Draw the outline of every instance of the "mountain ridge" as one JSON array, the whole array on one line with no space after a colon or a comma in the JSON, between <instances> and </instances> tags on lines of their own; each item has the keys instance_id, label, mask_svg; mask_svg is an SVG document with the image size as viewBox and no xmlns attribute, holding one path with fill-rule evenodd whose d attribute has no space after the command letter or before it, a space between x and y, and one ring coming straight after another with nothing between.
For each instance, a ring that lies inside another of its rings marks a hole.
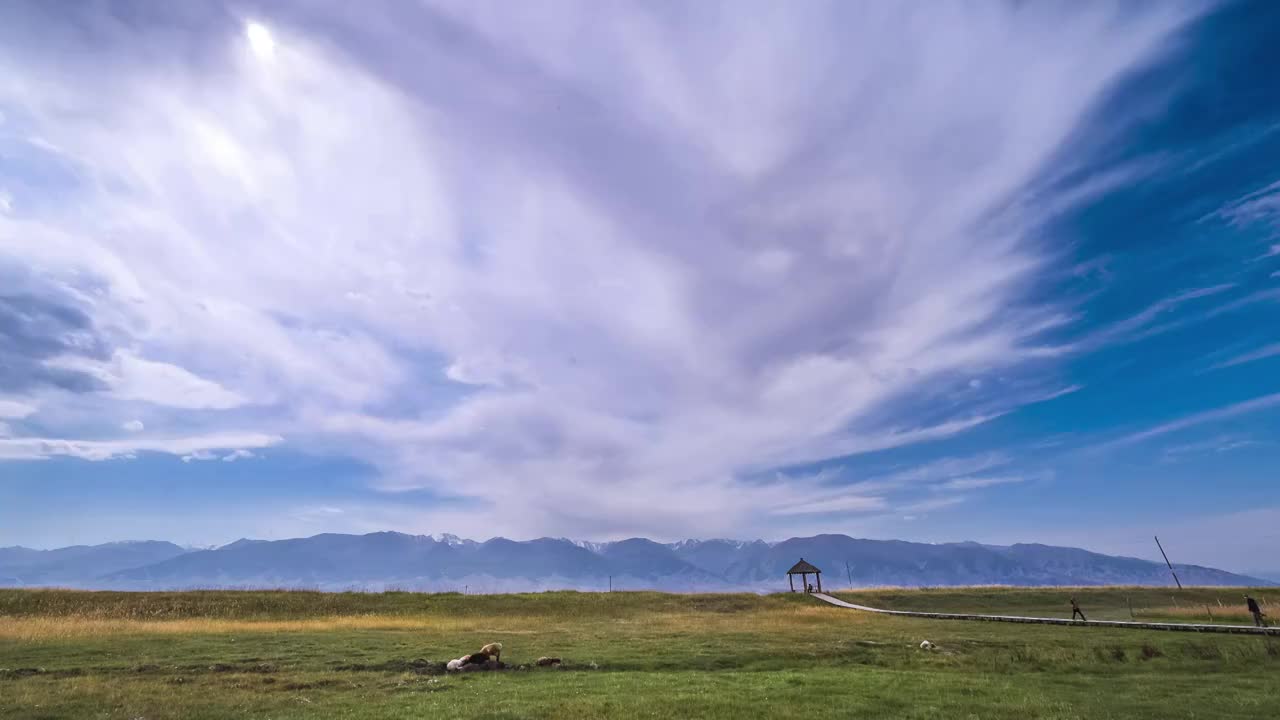
<instances>
[{"instance_id":1,"label":"mountain ridge","mask_svg":"<svg viewBox=\"0 0 1280 720\"><path fill-rule=\"evenodd\" d=\"M689 592L786 590L785 572L800 556L821 568L825 587L873 586L1170 584L1168 569L1159 562L1029 542L1003 546L970 542L929 544L898 540L875 540L830 533L770 543L762 540L690 539L664 544L643 537L600 543L546 537L521 542L497 536L481 542L447 534L415 535L388 531L358 535L331 533L279 540L240 539L213 549L191 549L160 541L139 541L43 550L16 547L0 548L0 587L66 586L88 589L147 590L222 587L304 587L325 590L368 589L456 590L506 592L560 589L648 589ZM1208 567L1177 565L1178 574L1187 585L1271 585L1271 581Z\"/></svg>"}]
</instances>

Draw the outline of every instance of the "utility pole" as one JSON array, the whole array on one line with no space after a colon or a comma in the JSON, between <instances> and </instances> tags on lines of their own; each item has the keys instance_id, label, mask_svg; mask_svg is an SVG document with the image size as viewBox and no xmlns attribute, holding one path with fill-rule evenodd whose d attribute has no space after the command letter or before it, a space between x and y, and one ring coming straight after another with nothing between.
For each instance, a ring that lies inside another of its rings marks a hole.
<instances>
[{"instance_id":1,"label":"utility pole","mask_svg":"<svg viewBox=\"0 0 1280 720\"><path fill-rule=\"evenodd\" d=\"M846 568L850 590L854 589L853 588L850 565L846 559Z\"/></svg>"},{"instance_id":2,"label":"utility pole","mask_svg":"<svg viewBox=\"0 0 1280 720\"><path fill-rule=\"evenodd\" d=\"M612 577L610 574L608 577L608 590L611 594L612 590Z\"/></svg>"},{"instance_id":3,"label":"utility pole","mask_svg":"<svg viewBox=\"0 0 1280 720\"><path fill-rule=\"evenodd\" d=\"M1177 576L1158 538L1158 536L1154 536L1157 544L1175 581L1179 590L1183 589L1182 588L1180 581Z\"/></svg>"}]
</instances>

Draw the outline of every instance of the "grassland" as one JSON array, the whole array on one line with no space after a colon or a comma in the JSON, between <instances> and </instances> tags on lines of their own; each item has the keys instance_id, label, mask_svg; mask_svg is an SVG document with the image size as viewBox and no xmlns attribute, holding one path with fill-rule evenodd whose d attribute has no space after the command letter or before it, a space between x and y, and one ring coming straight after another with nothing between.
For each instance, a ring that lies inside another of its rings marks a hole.
<instances>
[{"instance_id":1,"label":"grassland","mask_svg":"<svg viewBox=\"0 0 1280 720\"><path fill-rule=\"evenodd\" d=\"M92 593L64 591L0 591L0 718L255 718L796 717L1153 718L1280 717L1280 640L1252 637L916 620L837 610L804 596L613 594L556 593L492 596L284 592ZM841 593L859 603L902 609L1062 614L1065 598L1074 592L1088 613L1128 612L1129 601L1147 619L1181 619L1182 607L1240 598L1240 591L1192 590L1179 593L1134 589L1025 590L973 589ZM518 666L545 654L565 658L565 668L445 676L439 664L495 639L506 644L505 660ZM1280 592L1260 590L1254 595L1280 608ZM939 644L933 653L917 648L923 638Z\"/></svg>"}]
</instances>

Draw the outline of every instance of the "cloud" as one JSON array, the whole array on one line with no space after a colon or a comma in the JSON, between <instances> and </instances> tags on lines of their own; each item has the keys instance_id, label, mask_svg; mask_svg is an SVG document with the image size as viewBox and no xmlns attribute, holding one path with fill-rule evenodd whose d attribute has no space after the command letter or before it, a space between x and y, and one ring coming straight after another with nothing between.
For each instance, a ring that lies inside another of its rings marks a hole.
<instances>
[{"instance_id":1,"label":"cloud","mask_svg":"<svg viewBox=\"0 0 1280 720\"><path fill-rule=\"evenodd\" d=\"M1280 228L1280 181L1277 181L1223 205L1220 209L1212 213L1208 217L1222 220L1238 228L1262 224ZM1264 253L1263 257L1269 257L1280 254L1280 244L1274 244Z\"/></svg>"},{"instance_id":2,"label":"cloud","mask_svg":"<svg viewBox=\"0 0 1280 720\"><path fill-rule=\"evenodd\" d=\"M972 490L1007 484L1011 484L1023 482L1024 478L1017 476L990 476L986 477L972 477L960 478L942 483L940 487L947 490Z\"/></svg>"},{"instance_id":3,"label":"cloud","mask_svg":"<svg viewBox=\"0 0 1280 720\"><path fill-rule=\"evenodd\" d=\"M1033 403L1045 402L1077 392L1083 389L1085 386L1081 384L1073 384L1056 390L1053 390L1032 400Z\"/></svg>"},{"instance_id":4,"label":"cloud","mask_svg":"<svg viewBox=\"0 0 1280 720\"><path fill-rule=\"evenodd\" d=\"M1220 453L1260 445L1259 441L1250 438L1233 435L1220 435L1205 440L1175 445L1167 446L1163 449L1164 460L1174 462L1185 459L1190 456L1206 453Z\"/></svg>"},{"instance_id":5,"label":"cloud","mask_svg":"<svg viewBox=\"0 0 1280 720\"><path fill-rule=\"evenodd\" d=\"M1226 283L1212 286L1185 290L1157 301L1134 314L1094 332L1078 343L1071 349L1088 350L1118 342L1133 342L1160 334L1184 325L1189 322L1186 318L1155 325L1156 320L1170 315L1181 306L1196 300L1221 294L1236 288L1235 284ZM1217 307L1201 315L1200 320L1241 307L1241 299Z\"/></svg>"},{"instance_id":6,"label":"cloud","mask_svg":"<svg viewBox=\"0 0 1280 720\"><path fill-rule=\"evenodd\" d=\"M138 400L161 406L191 409L225 409L234 408L248 402L246 398L212 381L199 377L185 369L168 363L150 361L139 357L128 351L117 351L107 362L90 362L79 359L73 360L50 361L45 364L73 370L96 379L102 388L111 395L122 400Z\"/></svg>"},{"instance_id":7,"label":"cloud","mask_svg":"<svg viewBox=\"0 0 1280 720\"><path fill-rule=\"evenodd\" d=\"M898 508L899 511L904 511L908 513L925 513L957 506L965 502L968 499L962 495L951 495L932 498L911 503Z\"/></svg>"},{"instance_id":8,"label":"cloud","mask_svg":"<svg viewBox=\"0 0 1280 720\"><path fill-rule=\"evenodd\" d=\"M62 357L92 358L104 355L106 344L93 326L93 321L67 290L32 280L19 273L5 270L4 257L0 255L0 381L0 391L25 391L44 386L56 387L76 392L87 392L101 387L95 378L79 371L47 365L46 360Z\"/></svg>"},{"instance_id":9,"label":"cloud","mask_svg":"<svg viewBox=\"0 0 1280 720\"><path fill-rule=\"evenodd\" d=\"M223 432L214 434L177 437L158 436L130 438L126 440L78 440L20 437L0 438L0 460L39 460L57 456L69 457L92 461L100 461L131 457L144 452L162 453L180 456L185 460L213 459L212 450L240 448L266 448L283 442L283 437L252 433Z\"/></svg>"},{"instance_id":10,"label":"cloud","mask_svg":"<svg viewBox=\"0 0 1280 720\"><path fill-rule=\"evenodd\" d=\"M145 426L143 422L139 420L131 420L122 424L121 428L128 432L140 432L144 430Z\"/></svg>"},{"instance_id":11,"label":"cloud","mask_svg":"<svg viewBox=\"0 0 1280 720\"><path fill-rule=\"evenodd\" d=\"M943 458L918 465L899 471L874 477L857 485L863 489L887 490L915 486L941 485L945 488L947 481L977 474L995 468L1007 465L1013 460L1007 454L999 452L990 452L972 456Z\"/></svg>"},{"instance_id":12,"label":"cloud","mask_svg":"<svg viewBox=\"0 0 1280 720\"><path fill-rule=\"evenodd\" d=\"M38 409L35 405L15 400L8 400L0 398L0 419L23 419L35 413Z\"/></svg>"},{"instance_id":13,"label":"cloud","mask_svg":"<svg viewBox=\"0 0 1280 720\"><path fill-rule=\"evenodd\" d=\"M1034 285L1056 255L1037 229L1086 191L1019 205L1010 201L1060 165L1083 120L1117 81L1147 61L1187 18L1186 9L939 4L924 16L902 5L760 4L725 13L696 4L675 18L647 5L544 4L386 4L351 12L273 3L253 18L272 38L269 60L244 33L246 19L209 4L119 18L86 5L73 20L39 7L9 10L0 35L0 105L22 110L9 132L33 165L61 178L57 196L40 203L25 178L1 176L22 212L0 215L4 255L49 280L26 299L54 319L26 344L80 333L88 352L61 342L26 353L15 381L96 391L78 399L117 427L143 402L210 428L280 428L300 450L351 455L376 465L380 490L425 489L458 502L423 518L441 531L492 520L511 534L717 534L818 505L855 513L889 501L785 477L756 485L745 479L763 470L952 437L1015 408L1015 398L979 408L931 403L971 377L1052 377L1041 335L1061 321L1063 310L1034 300ZM152 449L137 441L66 441L65 454L112 457ZM155 443L184 456L263 444ZM70 305L50 287L73 287Z\"/></svg>"},{"instance_id":14,"label":"cloud","mask_svg":"<svg viewBox=\"0 0 1280 720\"><path fill-rule=\"evenodd\" d=\"M1242 354L1221 362L1215 364L1209 369L1213 370L1236 366L1276 356L1280 356L1280 343L1273 343Z\"/></svg>"},{"instance_id":15,"label":"cloud","mask_svg":"<svg viewBox=\"0 0 1280 720\"><path fill-rule=\"evenodd\" d=\"M821 514L844 514L852 512L866 512L886 509L887 505L883 498L861 496L849 494L843 497L834 498L796 504L775 509L773 514L784 515Z\"/></svg>"},{"instance_id":16,"label":"cloud","mask_svg":"<svg viewBox=\"0 0 1280 720\"><path fill-rule=\"evenodd\" d=\"M1095 452L1136 444L1152 438L1198 426L1212 423L1246 414L1280 406L1280 393L1273 393L1211 410L1193 414L1177 420L1157 425L1148 429L1130 434L1094 447Z\"/></svg>"},{"instance_id":17,"label":"cloud","mask_svg":"<svg viewBox=\"0 0 1280 720\"><path fill-rule=\"evenodd\" d=\"M241 459L248 459L256 457L256 455L248 450L238 449L225 455L221 458L223 462L234 462Z\"/></svg>"}]
</instances>

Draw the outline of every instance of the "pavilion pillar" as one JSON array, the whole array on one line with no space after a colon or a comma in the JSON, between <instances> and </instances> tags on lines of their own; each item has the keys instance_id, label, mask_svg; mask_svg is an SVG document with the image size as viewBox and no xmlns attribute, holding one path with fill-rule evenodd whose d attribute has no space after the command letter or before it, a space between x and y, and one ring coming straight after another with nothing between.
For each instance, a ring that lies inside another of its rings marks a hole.
<instances>
[{"instance_id":1,"label":"pavilion pillar","mask_svg":"<svg viewBox=\"0 0 1280 720\"><path fill-rule=\"evenodd\" d=\"M795 589L794 588L794 580L792 574L788 573L789 584L790 586L790 591L794 593Z\"/></svg>"},{"instance_id":2,"label":"pavilion pillar","mask_svg":"<svg viewBox=\"0 0 1280 720\"><path fill-rule=\"evenodd\" d=\"M821 574L819 573L816 575L817 579L817 588L819 593L823 592L822 591L821 578Z\"/></svg>"}]
</instances>

